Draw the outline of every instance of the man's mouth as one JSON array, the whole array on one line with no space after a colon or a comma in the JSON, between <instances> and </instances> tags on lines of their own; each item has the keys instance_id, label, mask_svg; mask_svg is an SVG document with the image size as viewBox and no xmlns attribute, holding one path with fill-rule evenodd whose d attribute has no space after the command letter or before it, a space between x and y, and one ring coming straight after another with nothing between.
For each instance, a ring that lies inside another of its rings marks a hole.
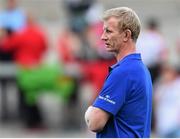
<instances>
[{"instance_id":1,"label":"man's mouth","mask_svg":"<svg viewBox=\"0 0 180 139\"><path fill-rule=\"evenodd\" d=\"M111 45L109 43L105 43L106 47L107 46Z\"/></svg>"}]
</instances>

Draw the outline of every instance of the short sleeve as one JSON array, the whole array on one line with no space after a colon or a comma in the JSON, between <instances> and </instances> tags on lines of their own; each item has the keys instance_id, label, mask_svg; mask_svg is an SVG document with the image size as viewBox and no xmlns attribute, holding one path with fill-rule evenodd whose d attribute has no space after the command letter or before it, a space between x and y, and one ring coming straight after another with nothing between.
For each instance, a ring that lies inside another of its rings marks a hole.
<instances>
[{"instance_id":1,"label":"short sleeve","mask_svg":"<svg viewBox=\"0 0 180 139\"><path fill-rule=\"evenodd\" d=\"M128 85L128 76L122 72L118 71L113 71L108 77L105 82L103 87L99 95L96 99L93 104L93 106L101 109L112 114L112 115L116 115L121 108L125 101Z\"/></svg>"}]
</instances>

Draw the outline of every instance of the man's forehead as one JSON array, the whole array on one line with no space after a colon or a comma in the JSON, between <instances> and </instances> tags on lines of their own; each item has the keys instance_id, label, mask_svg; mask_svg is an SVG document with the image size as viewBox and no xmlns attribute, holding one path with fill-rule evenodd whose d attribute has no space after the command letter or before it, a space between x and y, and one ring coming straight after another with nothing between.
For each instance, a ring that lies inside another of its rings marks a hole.
<instances>
[{"instance_id":1,"label":"man's forehead","mask_svg":"<svg viewBox=\"0 0 180 139\"><path fill-rule=\"evenodd\" d=\"M117 27L118 25L118 19L114 17L112 17L108 18L108 19L104 21L103 28L104 29L113 27Z\"/></svg>"}]
</instances>

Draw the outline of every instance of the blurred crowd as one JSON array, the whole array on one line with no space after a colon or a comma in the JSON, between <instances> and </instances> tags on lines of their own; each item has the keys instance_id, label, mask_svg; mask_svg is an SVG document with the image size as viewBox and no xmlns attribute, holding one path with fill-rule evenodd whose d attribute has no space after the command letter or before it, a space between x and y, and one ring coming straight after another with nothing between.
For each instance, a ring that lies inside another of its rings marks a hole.
<instances>
[{"instance_id":1,"label":"blurred crowd","mask_svg":"<svg viewBox=\"0 0 180 139\"><path fill-rule=\"evenodd\" d=\"M103 30L103 25L100 18L104 9L102 5L95 0L65 0L64 4L67 11L67 16L68 20L67 24L61 31L57 41L57 46L53 47L54 51L58 57L58 62L54 64L49 64L44 61L45 57L51 47L49 41L49 37L46 29L38 23L34 15L29 11L22 10L18 5L18 0L5 0L4 7L0 12L0 86L1 90L0 93L1 97L0 104L0 123L5 124L10 121L15 120L20 122L23 128L40 130L54 127L64 129L86 130L83 116L86 109L96 97L102 86L108 72L108 67L115 63L113 56L105 51L104 45L100 39ZM146 26L142 31L137 42L137 52L141 52L143 61L149 68L152 78L154 90L153 95L153 104L152 132L157 137L180 137L180 47L180 41L175 42L176 46L174 47L176 56L176 60L170 60L170 49L165 40L163 34L159 28L160 23L157 19L152 17L147 22ZM56 117L61 117L60 122L52 124L52 121L48 120L47 115L55 116L49 113L47 109L58 109L60 113L56 113ZM16 97L17 107L11 106L15 111L9 109L8 104L12 103L9 95ZM54 101L58 99L59 103L55 107L50 107L48 102L53 95ZM41 102L43 97L45 101ZM46 107L42 107L42 103ZM10 91L16 94L9 93Z\"/></svg>"}]
</instances>

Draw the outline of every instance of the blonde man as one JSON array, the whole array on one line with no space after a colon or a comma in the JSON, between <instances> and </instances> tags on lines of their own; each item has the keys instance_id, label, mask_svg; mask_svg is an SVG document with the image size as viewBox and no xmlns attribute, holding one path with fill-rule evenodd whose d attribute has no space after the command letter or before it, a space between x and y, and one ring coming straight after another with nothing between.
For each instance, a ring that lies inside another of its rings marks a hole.
<instances>
[{"instance_id":1,"label":"blonde man","mask_svg":"<svg viewBox=\"0 0 180 139\"><path fill-rule=\"evenodd\" d=\"M140 32L140 21L136 13L131 9L127 7L118 7L105 11L103 18L104 24L102 37L101 39L105 42L106 50L113 53L117 61L117 63L109 68L109 74L99 95L91 106L87 110L85 114L85 118L88 128L92 131L97 132L97 137L100 138L137 138L150 137L151 121L152 99L152 83L150 75L148 70L142 62L140 54L136 53L136 41Z\"/></svg>"}]
</instances>

